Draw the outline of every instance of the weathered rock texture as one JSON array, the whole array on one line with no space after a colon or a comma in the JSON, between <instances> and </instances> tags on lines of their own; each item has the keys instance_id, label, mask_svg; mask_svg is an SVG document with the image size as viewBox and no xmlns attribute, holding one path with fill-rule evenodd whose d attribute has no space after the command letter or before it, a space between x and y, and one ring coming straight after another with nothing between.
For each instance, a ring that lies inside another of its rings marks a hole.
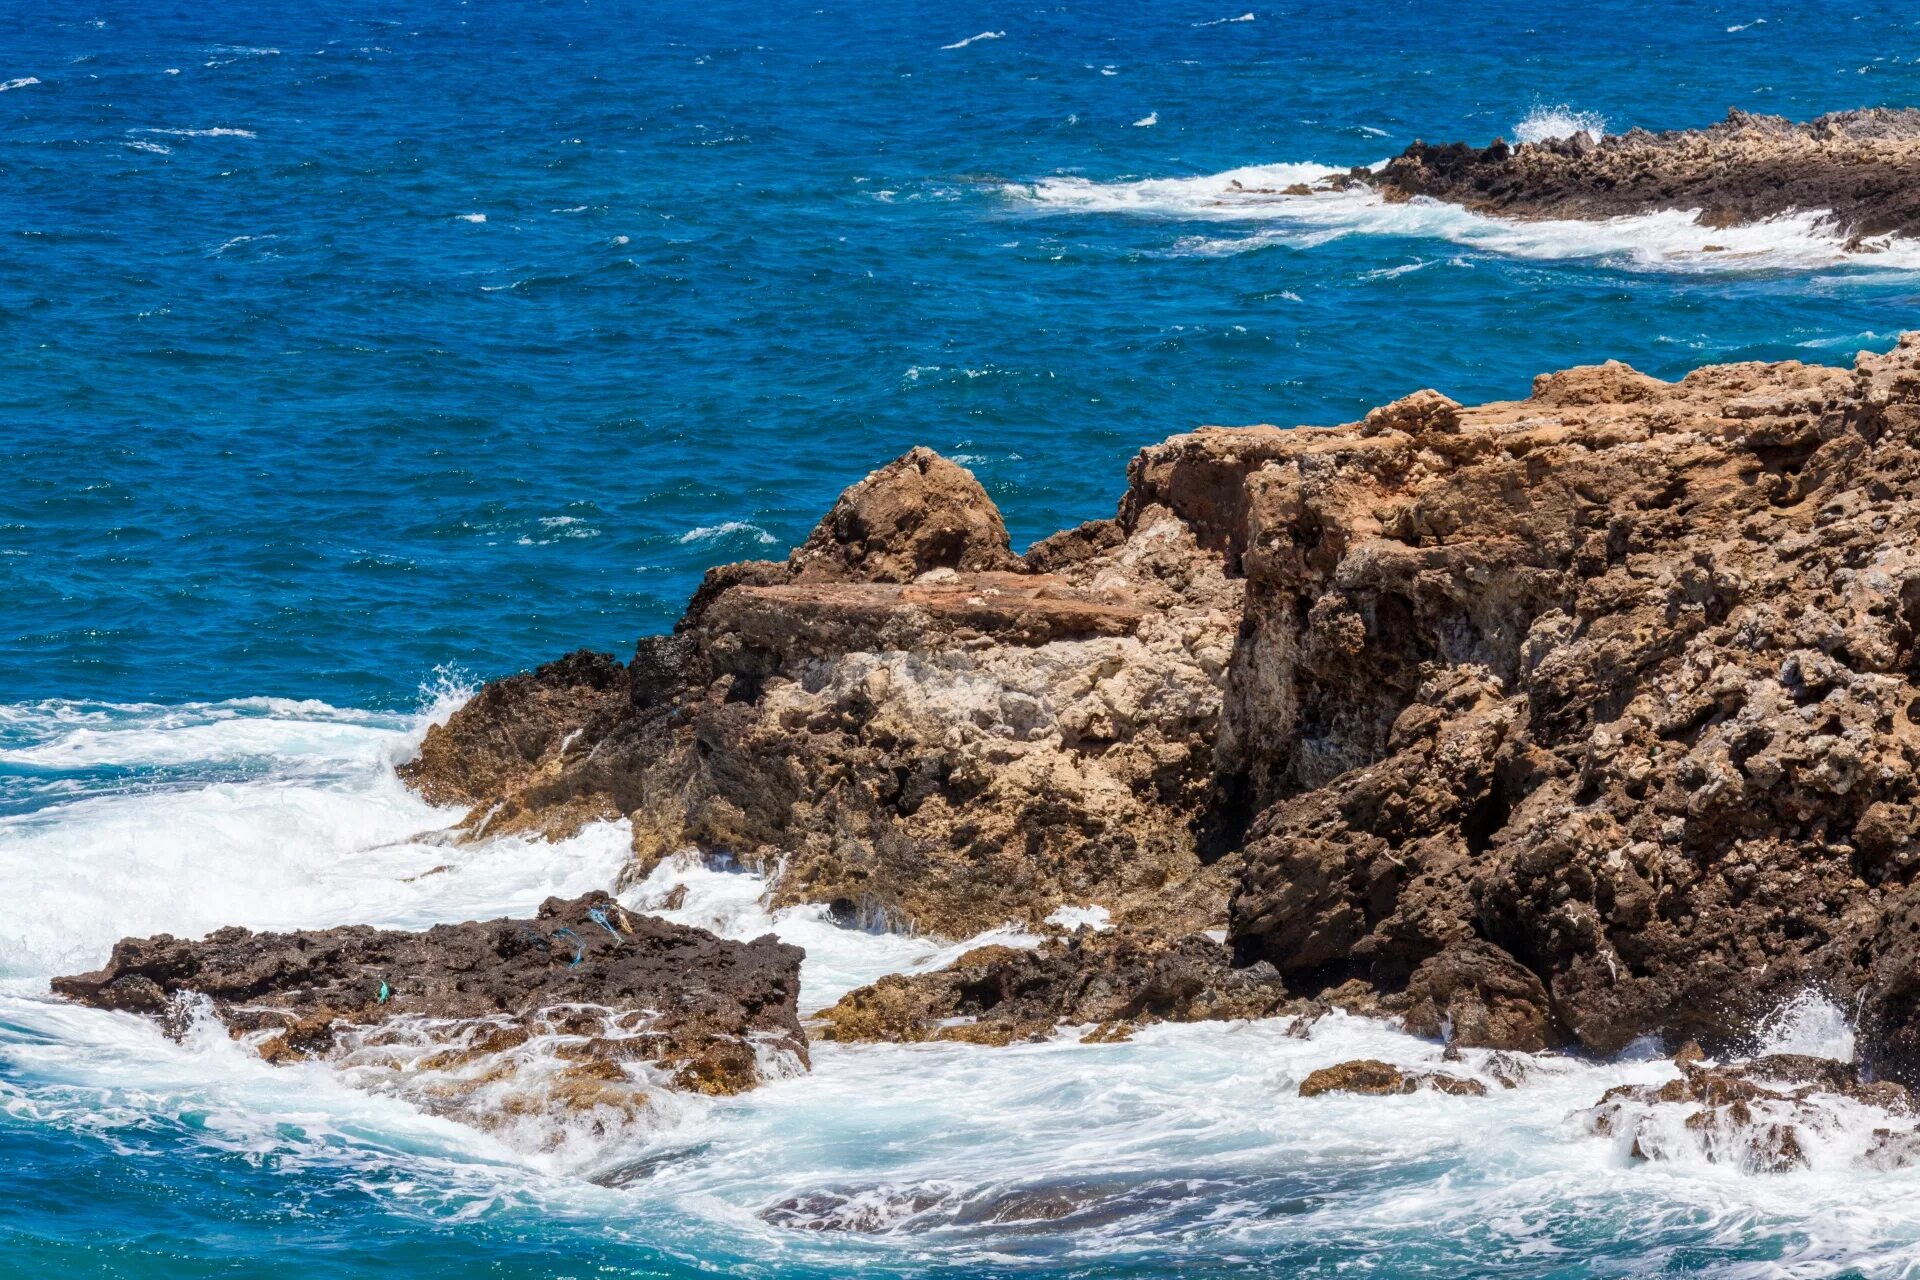
<instances>
[{"instance_id":1,"label":"weathered rock texture","mask_svg":"<svg viewBox=\"0 0 1920 1280\"><path fill-rule=\"evenodd\" d=\"M1200 825L1213 793L1213 744L1242 592L1193 526L1161 506L1138 502L1122 517L1042 543L1025 561L1012 556L998 511L966 470L918 449L853 487L788 563L752 562L713 570L672 636L648 638L630 668L584 653L493 686L429 737L404 774L432 799L470 805L469 830L562 832L598 815L633 819L637 872L689 846L779 872L775 903L825 902L852 918L962 937L1009 920L1036 921L1063 904L1096 902L1167 925L1221 924L1230 868L1215 865Z\"/></svg>"},{"instance_id":2,"label":"weathered rock texture","mask_svg":"<svg viewBox=\"0 0 1920 1280\"><path fill-rule=\"evenodd\" d=\"M1601 218L1663 210L1698 210L1700 222L1717 227L1756 222L1785 213L1821 211L1835 231L1855 238L1855 248L1871 248L1868 237L1920 234L1920 111L1876 109L1831 114L1803 124L1737 111L1708 129L1652 133L1640 129L1595 140L1587 134L1515 145L1498 140L1488 147L1416 143L1377 172L1356 169L1346 180L1368 182L1391 198L1432 197L1490 214L1529 218Z\"/></svg>"},{"instance_id":3,"label":"weathered rock texture","mask_svg":"<svg viewBox=\"0 0 1920 1280\"><path fill-rule=\"evenodd\" d=\"M631 817L640 867L683 846L730 853L778 872L774 897L956 936L1094 901L1114 910L1115 937L986 965L994 991L1037 991L993 1017L963 969L843 1003L834 1023L913 1037L946 1015L1006 1022L1188 1015L1138 1001L1141 958L1227 913L1237 965L1269 964L1292 998L1369 1000L1461 1045L1532 1049L1563 1042L1610 1053L1645 1033L1725 1045L1784 998L1814 984L1861 1008L1863 1055L1880 1077L1920 1077L1920 788L1920 337L1845 369L1789 363L1708 367L1670 384L1615 363L1541 376L1527 400L1467 408L1423 391L1340 428L1205 428L1141 452L1116 518L1053 536L1010 567L998 518L969 476L916 454L862 482L794 560L715 569L673 636L646 639L629 668L583 656L500 685L431 736L411 776L431 794L471 802L470 826L554 828L596 811ZM887 495L895 484L927 509L939 537Z\"/></svg>"},{"instance_id":4,"label":"weathered rock texture","mask_svg":"<svg viewBox=\"0 0 1920 1280\"><path fill-rule=\"evenodd\" d=\"M196 943L166 935L118 942L104 970L53 980L54 992L92 1006L145 1014L177 1025L203 999L237 1037L244 1037L272 1062L316 1058L363 1073L383 1066L391 1084L407 1074L430 1080L429 1099L458 1114L476 1093L523 1075L541 1101L502 1097L507 1115L548 1105L634 1111L656 1085L720 1095L750 1089L781 1063L805 1066L808 1050L796 1015L801 952L768 936L745 944L624 910L604 893L571 900L547 899L535 917L436 926L419 934L351 926L285 934L225 928Z\"/></svg>"},{"instance_id":5,"label":"weathered rock texture","mask_svg":"<svg viewBox=\"0 0 1920 1280\"><path fill-rule=\"evenodd\" d=\"M942 970L918 975L892 975L852 993L818 1015L815 1038L843 1041L897 1041L952 1040L996 1044L1048 1037L1058 1024L1094 1024L1084 1039L1103 1041L1129 1038L1133 1027L1164 1021L1182 1022L1257 1017L1279 1012L1290 996L1269 965L1234 970L1229 948L1202 933L1173 936L1146 931L1105 933L1083 930L1069 938L1050 941L1033 950L996 946L978 947Z\"/></svg>"}]
</instances>

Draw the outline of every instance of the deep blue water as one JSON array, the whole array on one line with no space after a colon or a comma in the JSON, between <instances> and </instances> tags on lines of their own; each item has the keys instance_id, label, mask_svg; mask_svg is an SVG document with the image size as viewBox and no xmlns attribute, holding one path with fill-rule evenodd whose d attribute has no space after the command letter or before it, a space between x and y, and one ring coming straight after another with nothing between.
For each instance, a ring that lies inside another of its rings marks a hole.
<instances>
[{"instance_id":1,"label":"deep blue water","mask_svg":"<svg viewBox=\"0 0 1920 1280\"><path fill-rule=\"evenodd\" d=\"M437 664L496 675L583 643L626 653L636 635L668 624L706 565L785 550L850 480L918 442L971 458L1022 542L1113 509L1133 449L1198 423L1337 421L1426 383L1464 399L1522 394L1537 371L1612 356L1665 375L1711 359L1798 355L1839 359L1919 316L1915 277L1882 271L1655 271L1590 260L1528 260L1390 233L1208 256L1179 245L1235 225L1120 214L1037 213L1001 187L1067 173L1100 180L1209 174L1254 163L1371 163L1418 137L1490 139L1545 104L1600 113L1612 128L1701 125L1735 105L1790 114L1920 100L1920 17L1904 2L1814 6L1336 2L1246 9L1206 0L1151 5L807 4L71 5L0 10L0 84L0 103L0 697L197 698L274 693L355 705L406 703Z\"/></svg>"},{"instance_id":2,"label":"deep blue water","mask_svg":"<svg viewBox=\"0 0 1920 1280\"><path fill-rule=\"evenodd\" d=\"M1506 228L1428 211L1221 206L1219 174L1250 166L1374 163L1416 138L1488 140L1564 109L1623 128L1701 126L1735 106L1792 115L1920 101L1920 13L1912 5L1186 0L1155 4L661 3L13 4L0 5L0 1149L0 1274L29 1276L845 1274L1897 1275L1920 1267L1919 1183L1820 1174L1783 1182L1631 1170L1558 1126L1606 1082L1581 1078L1533 1109L1300 1112L1278 1062L1296 1043L1193 1039L1021 1059L901 1049L827 1056L812 1079L701 1118L684 1173L611 1191L322 1082L296 1080L41 1000L47 974L98 960L120 931L363 917L361 891L401 898L392 867L448 855L404 842L428 821L385 772L436 672L498 676L584 643L618 652L670 622L708 565L786 550L849 482L916 443L965 459L1001 504L1018 544L1113 509L1135 449L1198 424L1334 422L1429 384L1463 400L1523 395L1536 372L1615 356L1663 377L1728 358L1844 360L1920 322L1920 254L1845 264L1792 228L1709 258L1663 229ZM1110 1223L999 1235L958 1226L873 1240L770 1230L753 1213L791 1191L954 1177L975 1192L996 1177L1106 1179ZM574 854L527 851L393 906L394 920L457 918L542 894Z\"/></svg>"}]
</instances>

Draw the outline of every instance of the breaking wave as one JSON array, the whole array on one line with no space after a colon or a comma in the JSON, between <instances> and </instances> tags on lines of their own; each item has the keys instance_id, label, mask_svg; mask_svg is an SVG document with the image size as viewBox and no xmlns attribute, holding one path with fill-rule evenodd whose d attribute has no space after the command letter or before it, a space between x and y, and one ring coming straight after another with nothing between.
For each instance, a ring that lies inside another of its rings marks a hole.
<instances>
[{"instance_id":1,"label":"breaking wave","mask_svg":"<svg viewBox=\"0 0 1920 1280\"><path fill-rule=\"evenodd\" d=\"M1162 221L1213 223L1237 228L1232 234L1191 234L1180 237L1170 251L1181 256L1216 256L1277 247L1304 249L1353 235L1442 241L1485 253L1535 260L1595 260L1631 270L1696 273L1813 270L1843 266L1920 270L1920 241L1889 237L1866 244L1865 251L1847 252L1847 240L1822 224L1820 211L1805 211L1746 226L1713 229L1699 224L1691 211L1668 211L1599 220L1513 220L1490 217L1426 198L1390 203L1365 186L1339 191L1314 189L1338 168L1309 162L1244 166L1205 176L1106 181L1064 176L999 188L1009 207L1035 215L1115 215Z\"/></svg>"}]
</instances>

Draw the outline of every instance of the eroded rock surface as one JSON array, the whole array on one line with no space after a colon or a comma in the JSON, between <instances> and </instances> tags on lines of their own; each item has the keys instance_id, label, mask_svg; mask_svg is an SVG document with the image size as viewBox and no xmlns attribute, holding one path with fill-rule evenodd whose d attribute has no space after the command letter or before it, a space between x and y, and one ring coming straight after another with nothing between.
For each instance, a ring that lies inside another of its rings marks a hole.
<instances>
[{"instance_id":1,"label":"eroded rock surface","mask_svg":"<svg viewBox=\"0 0 1920 1280\"><path fill-rule=\"evenodd\" d=\"M946 1039L993 1044L1049 1037L1058 1024L1095 1024L1085 1038L1093 1042L1126 1039L1136 1027L1162 1021L1184 1022L1268 1016L1288 1004L1288 992L1270 966L1233 969L1230 948L1203 934L1169 935L1150 932L1084 930L1030 950L1003 946L976 947L942 970L916 975L893 975L853 992L819 1015L812 1034L824 1040L913 1042Z\"/></svg>"},{"instance_id":2,"label":"eroded rock surface","mask_svg":"<svg viewBox=\"0 0 1920 1280\"><path fill-rule=\"evenodd\" d=\"M742 944L633 912L598 893L571 900L549 898L534 917L441 925L416 933L357 926L285 934L224 928L197 942L165 935L120 941L103 970L53 980L54 992L85 1004L153 1016L177 1031L199 1001L270 1061L325 1060L365 1083L491 1127L520 1115L557 1109L639 1112L654 1088L725 1094L751 1089L771 1073L806 1065L809 1053L796 1015L801 951L770 936Z\"/></svg>"},{"instance_id":3,"label":"eroded rock surface","mask_svg":"<svg viewBox=\"0 0 1920 1280\"><path fill-rule=\"evenodd\" d=\"M588 658L501 684L429 737L413 779L434 795L472 797L468 827L551 829L592 813L623 813L634 823L637 870L689 846L776 871L774 903L829 902L846 918L957 936L1094 902L1114 912L1115 939L993 962L993 984L1040 993L996 1022L1114 1018L1132 996L1135 960L1112 972L1121 945L1143 954L1227 919L1234 962L1292 997L1400 1013L1416 1031L1467 1046L1531 1050L1564 1043L1607 1054L1646 1034L1725 1047L1785 998L1815 985L1862 1014L1862 1059L1880 1079L1920 1074L1920 912L1909 888L1920 865L1920 549L1920 338L1844 369L1790 363L1711 366L1669 383L1613 362L1539 377L1528 399L1468 407L1426 390L1337 428L1205 428L1141 451L1116 517L1054 535L1013 565L1001 556L997 517L914 525L888 486L988 501L923 457L876 472L835 509L896 514L831 517L803 556L713 570L673 636L647 638L625 672ZM899 986L860 1015L909 1038L948 1018L990 1018L959 970Z\"/></svg>"},{"instance_id":4,"label":"eroded rock surface","mask_svg":"<svg viewBox=\"0 0 1920 1280\"><path fill-rule=\"evenodd\" d=\"M635 874L688 847L728 855L751 867L779 870L774 903L830 902L845 918L962 937L1011 920L1035 922L1065 903L1102 902L1120 917L1149 912L1157 926L1220 925L1231 874L1201 830L1214 791L1213 751L1241 589L1187 521L1155 504L1013 559L998 512L966 471L921 449L854 485L789 563L753 562L713 570L673 636L645 640L628 673L625 704L603 715L619 690L591 679L614 664L577 654L566 667L501 682L431 733L407 776L429 796L469 803L468 830L561 832L594 816L626 814L635 824Z\"/></svg>"},{"instance_id":5,"label":"eroded rock surface","mask_svg":"<svg viewBox=\"0 0 1920 1280\"><path fill-rule=\"evenodd\" d=\"M1664 210L1698 211L1699 221L1717 227L1754 223L1792 212L1820 213L1835 231L1854 238L1851 247L1871 250L1876 237L1920 235L1920 111L1873 109L1830 114L1806 123L1736 111L1708 129L1654 133L1638 129L1596 140L1587 134L1515 145L1498 140L1488 147L1415 144L1376 173L1358 169L1346 180L1368 182L1391 198L1433 197L1486 213L1525 218L1602 218Z\"/></svg>"}]
</instances>

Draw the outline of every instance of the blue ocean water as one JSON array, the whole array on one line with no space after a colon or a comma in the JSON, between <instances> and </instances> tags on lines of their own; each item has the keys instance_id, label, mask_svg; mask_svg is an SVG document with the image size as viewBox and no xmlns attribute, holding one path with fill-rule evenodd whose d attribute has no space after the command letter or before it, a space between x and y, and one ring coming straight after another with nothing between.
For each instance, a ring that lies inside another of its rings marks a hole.
<instances>
[{"instance_id":1,"label":"blue ocean water","mask_svg":"<svg viewBox=\"0 0 1920 1280\"><path fill-rule=\"evenodd\" d=\"M1328 167L1377 162L1414 140L1707 124L1732 106L1791 115L1920 101L1920 14L1910 5L1188 0L1151 4L390 3L208 5L51 2L0 6L0 891L0 1272L24 1275L905 1275L1913 1275L1920 1250L1912 1177L1845 1173L1846 1134L1817 1172L1768 1181L1706 1167L1636 1169L1562 1118L1644 1064L1571 1064L1543 1090L1478 1109L1436 1098L1307 1109L1287 1096L1298 1073L1361 1051L1416 1060L1430 1048L1360 1024L1296 1042L1264 1029L1164 1029L1130 1046L821 1050L815 1073L642 1135L483 1135L331 1081L248 1064L215 1035L173 1046L135 1023L47 1003L46 975L98 963L123 932L470 917L611 879L619 833L480 851L431 882L406 879L450 855L413 837L445 820L393 785L389 768L464 680L508 673L584 643L619 653L670 622L705 567L796 543L844 485L916 443L965 460L1000 502L1018 544L1113 509L1133 450L1196 424L1335 422L1424 385L1465 400L1524 395L1535 372L1614 356L1660 376L1723 359L1844 360L1920 324L1920 252L1847 260L1806 224L1709 235L1672 218L1612 227L1508 226L1433 208L1244 195ZM808 943L816 992L925 958L910 941L821 934ZM805 1195L851 1198L896 1230L848 1234L767 1226L762 1208ZM793 931L723 884L704 923ZM1013 1193L1064 1197L1081 1208L1051 1220L991 1207Z\"/></svg>"}]
</instances>

